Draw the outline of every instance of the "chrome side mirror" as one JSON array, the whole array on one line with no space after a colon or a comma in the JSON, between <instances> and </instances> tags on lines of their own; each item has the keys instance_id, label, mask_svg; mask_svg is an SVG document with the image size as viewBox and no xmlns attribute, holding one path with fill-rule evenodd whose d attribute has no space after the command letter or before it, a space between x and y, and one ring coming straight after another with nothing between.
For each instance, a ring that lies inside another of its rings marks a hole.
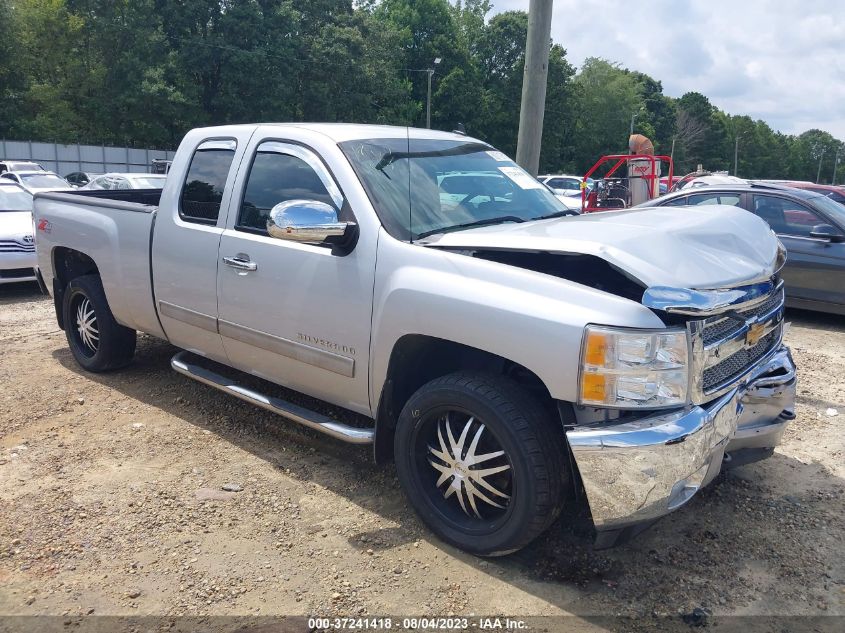
<instances>
[{"instance_id":1,"label":"chrome side mirror","mask_svg":"<svg viewBox=\"0 0 845 633\"><path fill-rule=\"evenodd\" d=\"M329 242L342 242L355 227L355 223L338 221L336 209L329 204L315 200L295 199L279 203L271 209L267 222L267 231L270 236L279 239L303 243L320 245Z\"/></svg>"}]
</instances>

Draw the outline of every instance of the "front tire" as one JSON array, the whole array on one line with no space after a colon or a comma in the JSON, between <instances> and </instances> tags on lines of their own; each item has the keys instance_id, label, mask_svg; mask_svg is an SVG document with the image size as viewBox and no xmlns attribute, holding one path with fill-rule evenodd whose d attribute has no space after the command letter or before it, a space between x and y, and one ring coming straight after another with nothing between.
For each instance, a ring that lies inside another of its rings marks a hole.
<instances>
[{"instance_id":1,"label":"front tire","mask_svg":"<svg viewBox=\"0 0 845 633\"><path fill-rule=\"evenodd\" d=\"M500 556L521 549L549 527L561 510L566 477L562 457L562 432L556 429L539 403L514 382L499 376L459 372L436 379L421 387L407 402L399 417L394 442L395 458L399 480L416 512L437 536L460 549L482 556Z\"/></svg>"},{"instance_id":2,"label":"front tire","mask_svg":"<svg viewBox=\"0 0 845 633\"><path fill-rule=\"evenodd\" d=\"M69 347L76 361L86 370L92 372L103 372L120 368L128 364L133 358L136 345L136 331L117 323L109 307L99 275L84 275L71 280L64 294L63 309L65 331Z\"/></svg>"}]
</instances>

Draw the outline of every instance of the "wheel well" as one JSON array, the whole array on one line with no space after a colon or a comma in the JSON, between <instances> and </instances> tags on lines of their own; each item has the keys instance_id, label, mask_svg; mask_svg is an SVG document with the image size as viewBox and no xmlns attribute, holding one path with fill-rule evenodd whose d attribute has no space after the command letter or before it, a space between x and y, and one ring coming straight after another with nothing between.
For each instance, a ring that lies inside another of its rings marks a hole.
<instances>
[{"instance_id":1,"label":"wheel well","mask_svg":"<svg viewBox=\"0 0 845 633\"><path fill-rule=\"evenodd\" d=\"M57 247L52 254L54 275L53 282L53 295L56 314L59 327L64 328L62 307L65 289L70 281L77 277L90 274L100 274L96 264L89 256L78 251L63 247Z\"/></svg>"},{"instance_id":2,"label":"wheel well","mask_svg":"<svg viewBox=\"0 0 845 633\"><path fill-rule=\"evenodd\" d=\"M554 402L546 386L536 374L519 364L492 353L451 341L423 335L406 335L397 341L391 354L387 375L380 398L376 421L375 454L376 461L380 463L392 460L393 451L393 438L396 422L403 407L412 394L429 381L460 370L470 370L507 376L523 386L538 398L554 416L558 417Z\"/></svg>"}]
</instances>

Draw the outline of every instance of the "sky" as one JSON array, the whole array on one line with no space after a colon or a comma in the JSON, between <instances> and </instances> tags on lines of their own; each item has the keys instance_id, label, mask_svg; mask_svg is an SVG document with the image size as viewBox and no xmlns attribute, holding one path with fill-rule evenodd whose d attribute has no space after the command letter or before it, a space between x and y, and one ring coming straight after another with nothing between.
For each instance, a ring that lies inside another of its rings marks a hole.
<instances>
[{"instance_id":1,"label":"sky","mask_svg":"<svg viewBox=\"0 0 845 633\"><path fill-rule=\"evenodd\" d=\"M602 0L554 0L552 39L567 49L567 59L578 68L586 57L600 57L648 74L662 83L665 94L676 97L693 90L706 95L714 105L727 112L763 120L776 130L796 134L812 128L824 129L845 142L845 0L648 0L638 1ZM516 9L528 10L529 0L493 0L493 13Z\"/></svg>"}]
</instances>

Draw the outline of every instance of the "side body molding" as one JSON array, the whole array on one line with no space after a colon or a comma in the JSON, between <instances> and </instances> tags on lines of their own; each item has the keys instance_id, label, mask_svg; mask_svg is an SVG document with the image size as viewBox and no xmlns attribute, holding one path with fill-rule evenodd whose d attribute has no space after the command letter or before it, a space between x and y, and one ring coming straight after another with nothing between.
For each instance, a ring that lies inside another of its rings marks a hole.
<instances>
[{"instance_id":1,"label":"side body molding","mask_svg":"<svg viewBox=\"0 0 845 633\"><path fill-rule=\"evenodd\" d=\"M354 377L355 362L353 358L311 346L304 343L272 335L249 328L166 302L159 301L160 312L169 317L226 337L231 338L310 365L347 377Z\"/></svg>"}]
</instances>

